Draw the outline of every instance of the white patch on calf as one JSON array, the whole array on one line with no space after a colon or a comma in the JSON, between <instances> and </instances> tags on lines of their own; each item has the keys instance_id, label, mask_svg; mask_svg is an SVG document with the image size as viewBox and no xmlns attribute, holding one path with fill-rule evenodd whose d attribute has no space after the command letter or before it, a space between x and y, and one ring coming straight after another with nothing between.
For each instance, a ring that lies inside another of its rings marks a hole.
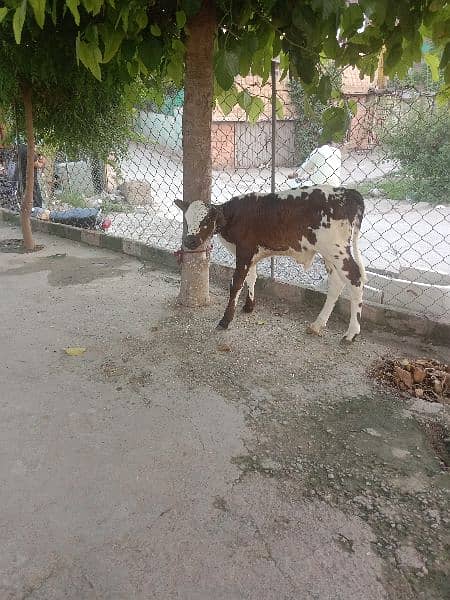
<instances>
[{"instance_id":1,"label":"white patch on calf","mask_svg":"<svg viewBox=\"0 0 450 600\"><path fill-rule=\"evenodd\" d=\"M187 235L197 235L200 231L201 223L208 214L210 208L201 201L195 201L190 204L185 213L185 217L187 228Z\"/></svg>"},{"instance_id":2,"label":"white patch on calf","mask_svg":"<svg viewBox=\"0 0 450 600\"><path fill-rule=\"evenodd\" d=\"M255 263L250 269L246 278L246 284L247 282L249 296L252 301L254 300L254 291L255 285L257 278L257 273L256 264Z\"/></svg>"},{"instance_id":3,"label":"white patch on calf","mask_svg":"<svg viewBox=\"0 0 450 600\"><path fill-rule=\"evenodd\" d=\"M231 243L226 240L219 234L218 233L218 237L220 242L224 247L226 249L234 256L236 256L236 248L235 244Z\"/></svg>"},{"instance_id":4,"label":"white patch on calf","mask_svg":"<svg viewBox=\"0 0 450 600\"><path fill-rule=\"evenodd\" d=\"M349 243L352 232L352 227L348 220L344 220L330 219L330 227L321 227L315 230L314 230L317 240L315 246L316 250L326 259L332 259L336 253L337 255L341 246L345 248Z\"/></svg>"}]
</instances>

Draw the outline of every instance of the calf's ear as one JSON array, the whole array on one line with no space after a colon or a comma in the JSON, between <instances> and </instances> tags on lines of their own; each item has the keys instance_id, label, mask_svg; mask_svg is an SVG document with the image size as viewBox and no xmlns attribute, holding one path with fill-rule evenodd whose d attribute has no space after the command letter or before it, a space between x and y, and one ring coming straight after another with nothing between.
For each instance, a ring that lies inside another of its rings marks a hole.
<instances>
[{"instance_id":1,"label":"calf's ear","mask_svg":"<svg viewBox=\"0 0 450 600\"><path fill-rule=\"evenodd\" d=\"M175 201L174 199L174 204L180 209L184 212L186 211L188 207L188 203L187 202L180 199L176 199Z\"/></svg>"}]
</instances>

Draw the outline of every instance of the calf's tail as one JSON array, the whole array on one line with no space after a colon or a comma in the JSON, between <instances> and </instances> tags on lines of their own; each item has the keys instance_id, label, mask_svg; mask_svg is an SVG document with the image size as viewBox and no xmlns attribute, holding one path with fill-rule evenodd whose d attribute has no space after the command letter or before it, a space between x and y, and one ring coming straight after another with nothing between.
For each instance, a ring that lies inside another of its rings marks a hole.
<instances>
[{"instance_id":1,"label":"calf's tail","mask_svg":"<svg viewBox=\"0 0 450 600\"><path fill-rule=\"evenodd\" d=\"M361 278L363 284L367 282L367 278L363 261L359 247L359 243L361 228L362 221L364 214L365 207L364 206L364 201L361 195L358 192L357 205L357 209L355 217L353 224L352 241L353 255L355 262L357 263L361 273Z\"/></svg>"}]
</instances>

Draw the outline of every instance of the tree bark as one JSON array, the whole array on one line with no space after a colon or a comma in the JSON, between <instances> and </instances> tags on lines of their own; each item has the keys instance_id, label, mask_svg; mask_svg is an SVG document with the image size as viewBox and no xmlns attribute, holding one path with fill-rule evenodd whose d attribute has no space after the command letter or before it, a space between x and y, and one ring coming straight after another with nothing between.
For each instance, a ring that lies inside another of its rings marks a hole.
<instances>
[{"instance_id":1,"label":"tree bark","mask_svg":"<svg viewBox=\"0 0 450 600\"><path fill-rule=\"evenodd\" d=\"M201 11L189 21L186 45L185 68L185 95L182 124L183 128L183 200L189 203L198 200L208 203L211 201L211 135L213 84L213 60L214 42L217 24L213 0L204 0ZM179 302L186 306L203 306L209 304L209 258L206 252L183 253Z\"/></svg>"},{"instance_id":2,"label":"tree bark","mask_svg":"<svg viewBox=\"0 0 450 600\"><path fill-rule=\"evenodd\" d=\"M32 233L31 224L31 213L33 204L34 176L35 147L33 125L32 98L31 84L25 83L22 86L22 99L24 104L25 118L25 128L27 140L26 184L21 204L21 223L23 238L23 243L26 250L34 250L35 246Z\"/></svg>"}]
</instances>

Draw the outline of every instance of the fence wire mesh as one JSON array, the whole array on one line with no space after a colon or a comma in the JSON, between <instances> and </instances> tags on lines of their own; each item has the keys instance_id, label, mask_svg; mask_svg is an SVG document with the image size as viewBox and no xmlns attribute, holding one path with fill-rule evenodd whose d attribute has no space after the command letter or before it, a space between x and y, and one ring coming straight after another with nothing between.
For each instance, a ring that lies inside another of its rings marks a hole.
<instances>
[{"instance_id":1,"label":"fence wire mesh","mask_svg":"<svg viewBox=\"0 0 450 600\"><path fill-rule=\"evenodd\" d=\"M359 86L354 80L344 82L344 91L353 104L353 114L344 142L319 145L320 111L315 105L305 112L296 94L295 82L279 81L277 72L274 81L263 86L255 76L236 81L236 87L262 99L264 109L253 124L239 106L224 111L217 106L213 113L212 134L212 201L217 204L243 193L279 191L304 185L332 184L356 188L364 195L366 212L362 227L361 248L369 279L365 293L365 299L403 309L438 320L448 321L450 312L450 120L448 110L439 109L434 92L393 86L379 91ZM111 221L110 234L142 241L152 246L174 251L179 248L182 231L182 215L172 202L182 196L182 91L169 95L163 107L143 106L137 115L135 140L129 142L127 154L120 161L111 156L107 163L86 159L73 162L66 159L63 149L55 156L46 156L45 165L37 168L38 182L34 201L53 211L75 208L99 208ZM15 209L23 191L20 148L2 148L0 171L0 204ZM278 280L325 289L327 273L318 256L308 272L288 258L278 256L272 273ZM222 264L233 264L233 257L216 241L211 259ZM270 275L270 261L262 261L258 268L260 273ZM277 116L274 124L272 117L272 100L276 92Z\"/></svg>"}]
</instances>

